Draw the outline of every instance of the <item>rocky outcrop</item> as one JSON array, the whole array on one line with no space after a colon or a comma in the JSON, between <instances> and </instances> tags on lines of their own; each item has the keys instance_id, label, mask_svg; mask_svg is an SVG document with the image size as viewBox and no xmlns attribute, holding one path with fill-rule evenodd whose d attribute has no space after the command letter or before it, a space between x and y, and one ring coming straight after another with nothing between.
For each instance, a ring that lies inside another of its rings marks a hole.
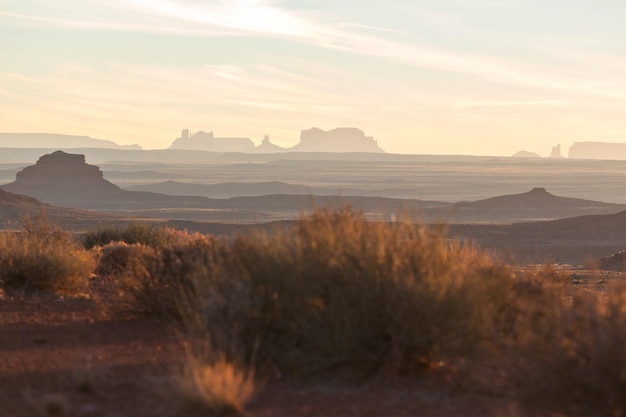
<instances>
[{"instance_id":1,"label":"rocky outcrop","mask_svg":"<svg viewBox=\"0 0 626 417\"><path fill-rule=\"evenodd\" d=\"M328 131L324 131L318 128L313 128L302 131L299 143L289 150L303 152L358 152L381 153L385 152L372 137L366 137L362 130L355 128L338 128Z\"/></svg>"},{"instance_id":2,"label":"rocky outcrop","mask_svg":"<svg viewBox=\"0 0 626 417\"><path fill-rule=\"evenodd\" d=\"M287 149L274 144L270 142L269 135L265 135L263 140L261 144L255 148L255 152L260 153L270 153L285 152Z\"/></svg>"},{"instance_id":3,"label":"rocky outcrop","mask_svg":"<svg viewBox=\"0 0 626 417\"><path fill-rule=\"evenodd\" d=\"M52 148L56 149L87 148L117 149L134 150L141 150L142 148L138 145L119 145L112 141L92 138L87 136L82 136L42 133L0 133L0 147L11 148Z\"/></svg>"},{"instance_id":4,"label":"rocky outcrop","mask_svg":"<svg viewBox=\"0 0 626 417\"><path fill-rule=\"evenodd\" d=\"M17 173L15 181L3 186L4 190L32 197L50 204L71 206L75 200L82 200L107 198L124 191L115 185L104 179L101 170L96 166L86 164L84 155L76 154L69 154L62 151L56 151L51 154L45 155L39 158L35 165L29 166Z\"/></svg>"},{"instance_id":5,"label":"rocky outcrop","mask_svg":"<svg viewBox=\"0 0 626 417\"><path fill-rule=\"evenodd\" d=\"M199 150L217 152L253 152L255 148L254 144L250 138L223 138L215 137L213 132L207 132L201 131L190 134L188 129L184 129L180 137L174 140L169 149Z\"/></svg>"},{"instance_id":6,"label":"rocky outcrop","mask_svg":"<svg viewBox=\"0 0 626 417\"><path fill-rule=\"evenodd\" d=\"M556 144L558 145L553 146L551 153L549 157L551 158L555 158L559 159L560 158L564 158L564 157L561 153L561 149L560 144Z\"/></svg>"},{"instance_id":7,"label":"rocky outcrop","mask_svg":"<svg viewBox=\"0 0 626 417\"><path fill-rule=\"evenodd\" d=\"M626 143L615 143L593 142L575 142L569 149L569 158L580 159L592 159L615 160L626 160Z\"/></svg>"},{"instance_id":8,"label":"rocky outcrop","mask_svg":"<svg viewBox=\"0 0 626 417\"><path fill-rule=\"evenodd\" d=\"M201 197L176 197L152 193L127 191L104 179L102 171L96 166L86 164L84 155L76 154L69 154L62 151L58 151L40 157L36 164L25 168L17 174L14 182L1 186L7 191L32 197L49 204L66 207L89 209L135 208L148 207L185 207L206 205L206 199Z\"/></svg>"}]
</instances>

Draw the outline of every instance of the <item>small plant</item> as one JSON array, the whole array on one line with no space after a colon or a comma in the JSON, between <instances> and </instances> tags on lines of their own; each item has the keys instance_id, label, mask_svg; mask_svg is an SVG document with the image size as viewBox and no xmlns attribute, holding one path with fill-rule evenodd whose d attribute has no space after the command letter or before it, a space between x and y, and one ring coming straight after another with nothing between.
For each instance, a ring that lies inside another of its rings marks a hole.
<instances>
[{"instance_id":1,"label":"small plant","mask_svg":"<svg viewBox=\"0 0 626 417\"><path fill-rule=\"evenodd\" d=\"M24 291L28 292L37 291L67 294L77 294L87 290L89 276L92 274L95 264L93 256L79 245L75 243L71 235L51 225L44 219L34 221L25 220L23 230L19 232L5 232L0 235L0 283L5 290Z\"/></svg>"},{"instance_id":2,"label":"small plant","mask_svg":"<svg viewBox=\"0 0 626 417\"><path fill-rule=\"evenodd\" d=\"M182 376L177 379L175 389L179 395L184 409L187 413L197 412L202 414L217 415L242 415L245 407L255 392L254 375L222 357L206 363L197 359L190 359L187 367Z\"/></svg>"}]
</instances>

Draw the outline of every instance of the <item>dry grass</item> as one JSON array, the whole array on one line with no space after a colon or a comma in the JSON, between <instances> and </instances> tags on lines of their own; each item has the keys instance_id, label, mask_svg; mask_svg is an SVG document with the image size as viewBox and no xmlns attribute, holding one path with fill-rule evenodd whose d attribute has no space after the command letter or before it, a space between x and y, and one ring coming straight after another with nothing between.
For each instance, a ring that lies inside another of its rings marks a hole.
<instances>
[{"instance_id":1,"label":"dry grass","mask_svg":"<svg viewBox=\"0 0 626 417\"><path fill-rule=\"evenodd\" d=\"M25 221L23 230L19 232L5 232L0 234L0 285L6 290L24 292L41 292L61 294L75 294L87 292L88 280L95 267L95 260L93 255L74 242L71 235L51 225L44 218L33 221Z\"/></svg>"},{"instance_id":2,"label":"dry grass","mask_svg":"<svg viewBox=\"0 0 626 417\"><path fill-rule=\"evenodd\" d=\"M174 240L179 233L172 229L141 223L131 223L125 229L112 227L104 228L84 233L81 238L82 244L88 249L99 246L104 246L112 242L124 242L128 244L139 244L156 248L168 245Z\"/></svg>"},{"instance_id":3,"label":"dry grass","mask_svg":"<svg viewBox=\"0 0 626 417\"><path fill-rule=\"evenodd\" d=\"M626 416L626 292L622 289L603 294L586 290L577 290L569 302L557 302L550 306L542 320L533 322L533 327L527 327L522 338L514 347L518 361L511 369L523 402L527 404L579 416L597 415L617 417Z\"/></svg>"},{"instance_id":4,"label":"dry grass","mask_svg":"<svg viewBox=\"0 0 626 417\"><path fill-rule=\"evenodd\" d=\"M198 235L179 234L175 240L156 248L116 243L102 251L99 272L124 278L117 283L135 310L173 320L193 340L202 340L211 355L195 355L181 383L189 403L209 404L211 412L228 409L240 412L254 385L251 369L261 376L327 375L347 372L353 375L417 375L432 367L465 368L465 373L477 372L471 380L488 379L498 394L513 392L523 404L573 415L626 416L626 292L613 289L604 294L572 290L568 278L549 268L536 272L515 272L475 247L447 240L442 232L406 222L385 223L368 221L359 213L346 209L336 212L321 210L302 218L295 227L277 230L271 234L253 233L226 241Z\"/></svg>"},{"instance_id":5,"label":"dry grass","mask_svg":"<svg viewBox=\"0 0 626 417\"><path fill-rule=\"evenodd\" d=\"M190 357L187 368L177 380L174 388L182 402L182 408L186 414L217 415L243 414L245 405L250 401L255 391L254 376L252 372L227 360L223 357L219 357L208 362L194 357Z\"/></svg>"},{"instance_id":6,"label":"dry grass","mask_svg":"<svg viewBox=\"0 0 626 417\"><path fill-rule=\"evenodd\" d=\"M409 223L379 223L366 221L362 215L346 209L340 212L320 211L301 219L294 229L281 230L270 236L257 233L228 242L195 237L182 244L160 248L157 255L150 258L142 271L134 276L133 298L144 311L176 319L195 331L199 329L211 335L212 343L230 360L250 365L253 355L257 366L285 373L318 373L345 369L365 373L379 371L410 374L418 372L450 356L469 355L500 321L500 315L507 310L507 297L513 284L513 275L507 267L495 263L475 248L445 240L440 233Z\"/></svg>"}]
</instances>

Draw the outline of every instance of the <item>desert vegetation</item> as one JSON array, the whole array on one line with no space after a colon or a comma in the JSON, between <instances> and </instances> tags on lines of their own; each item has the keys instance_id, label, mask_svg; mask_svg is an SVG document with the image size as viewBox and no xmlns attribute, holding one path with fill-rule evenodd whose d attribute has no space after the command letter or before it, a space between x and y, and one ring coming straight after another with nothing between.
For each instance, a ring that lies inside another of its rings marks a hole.
<instances>
[{"instance_id":1,"label":"desert vegetation","mask_svg":"<svg viewBox=\"0 0 626 417\"><path fill-rule=\"evenodd\" d=\"M549 267L530 272L508 266L474 245L446 239L444 232L407 221L387 222L367 221L363 215L348 208L339 211L319 210L300 219L295 226L226 239L137 225L124 230L104 230L88 233L77 240L54 228L28 223L21 233L4 233L0 239L0 281L5 289L19 288L24 291L68 292L90 288L93 297L100 297L112 314L129 313L159 318L175 327L183 336L190 355L186 366L176 375L172 389L188 408L212 413L241 412L259 385L277 379L326 378L421 378L437 372L455 386L515 398L530 409L551 410L571 415L626 416L626 303L626 291L610 286L601 291L572 286L568 277Z\"/></svg>"}]
</instances>

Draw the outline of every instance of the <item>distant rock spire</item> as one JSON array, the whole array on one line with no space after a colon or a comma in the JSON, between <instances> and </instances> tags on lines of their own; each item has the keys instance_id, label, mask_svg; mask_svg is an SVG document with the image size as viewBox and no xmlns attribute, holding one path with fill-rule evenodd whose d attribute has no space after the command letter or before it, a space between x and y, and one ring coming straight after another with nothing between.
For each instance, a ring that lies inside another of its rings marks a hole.
<instances>
[{"instance_id":1,"label":"distant rock spire","mask_svg":"<svg viewBox=\"0 0 626 417\"><path fill-rule=\"evenodd\" d=\"M554 146L553 145L552 150L550 156L550 158L564 158L561 152L560 144L558 144Z\"/></svg>"}]
</instances>

